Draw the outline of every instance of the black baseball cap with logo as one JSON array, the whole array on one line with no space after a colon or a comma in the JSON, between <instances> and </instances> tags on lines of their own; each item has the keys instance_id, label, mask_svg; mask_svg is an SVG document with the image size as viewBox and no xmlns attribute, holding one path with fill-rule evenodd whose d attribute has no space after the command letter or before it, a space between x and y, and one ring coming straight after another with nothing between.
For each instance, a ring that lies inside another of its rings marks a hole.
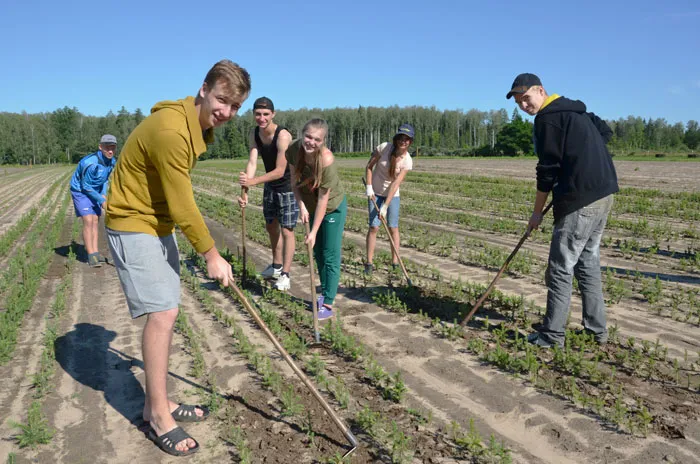
<instances>
[{"instance_id":1,"label":"black baseball cap with logo","mask_svg":"<svg viewBox=\"0 0 700 464\"><path fill-rule=\"evenodd\" d=\"M254 111L256 109L267 109L273 112L274 112L274 105L271 99L268 98L263 96L255 100L253 107Z\"/></svg>"},{"instance_id":2,"label":"black baseball cap with logo","mask_svg":"<svg viewBox=\"0 0 700 464\"><path fill-rule=\"evenodd\" d=\"M534 74L528 73L522 73L516 77L512 85L511 90L507 94L506 98L509 99L515 94L522 94L526 92L533 86L537 85L541 86L542 84L538 76Z\"/></svg>"}]
</instances>

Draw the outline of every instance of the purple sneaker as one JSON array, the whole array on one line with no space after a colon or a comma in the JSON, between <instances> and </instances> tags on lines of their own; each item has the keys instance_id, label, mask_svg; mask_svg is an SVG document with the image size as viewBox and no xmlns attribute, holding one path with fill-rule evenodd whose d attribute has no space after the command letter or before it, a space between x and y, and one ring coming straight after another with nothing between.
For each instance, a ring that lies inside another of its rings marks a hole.
<instances>
[{"instance_id":1,"label":"purple sneaker","mask_svg":"<svg viewBox=\"0 0 700 464\"><path fill-rule=\"evenodd\" d=\"M333 311L330 307L326 306L322 306L322 308L318 310L318 320L321 321L329 319L334 317L335 315Z\"/></svg>"}]
</instances>

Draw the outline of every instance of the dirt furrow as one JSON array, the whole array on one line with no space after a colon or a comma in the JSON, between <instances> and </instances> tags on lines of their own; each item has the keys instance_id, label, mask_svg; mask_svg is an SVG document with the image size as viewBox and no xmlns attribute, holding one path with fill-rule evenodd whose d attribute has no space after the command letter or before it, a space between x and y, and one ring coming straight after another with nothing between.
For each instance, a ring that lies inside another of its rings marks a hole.
<instances>
[{"instance_id":1,"label":"dirt furrow","mask_svg":"<svg viewBox=\"0 0 700 464\"><path fill-rule=\"evenodd\" d=\"M30 210L33 206L41 201L49 204L53 198L44 198L51 185L59 178L59 172L47 181L40 184L39 188L23 190L26 194L22 194L22 199L18 201L0 217L0 235L13 225L25 212ZM55 195L65 194L65 191L59 186Z\"/></svg>"}]
</instances>

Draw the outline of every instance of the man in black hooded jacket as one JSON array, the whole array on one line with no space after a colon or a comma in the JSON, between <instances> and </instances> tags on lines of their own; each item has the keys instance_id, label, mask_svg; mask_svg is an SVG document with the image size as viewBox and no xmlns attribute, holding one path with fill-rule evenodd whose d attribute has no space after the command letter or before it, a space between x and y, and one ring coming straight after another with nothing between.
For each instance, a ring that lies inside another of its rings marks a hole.
<instances>
[{"instance_id":1,"label":"man in black hooded jacket","mask_svg":"<svg viewBox=\"0 0 700 464\"><path fill-rule=\"evenodd\" d=\"M535 203L528 227L535 230L542 222L542 211L551 190L553 198L554 226L545 280L548 290L546 314L539 332L530 335L529 341L542 347L563 346L572 290L572 276L576 276L582 296L584 330L601 343L607 342L606 311L602 290L600 266L600 242L613 201L613 194L619 190L615 168L606 146L613 133L605 122L592 113L588 113L584 103L547 93L536 75L527 73L517 76L506 98L514 97L521 110L535 117L533 138L538 159L537 170L537 191Z\"/></svg>"}]
</instances>

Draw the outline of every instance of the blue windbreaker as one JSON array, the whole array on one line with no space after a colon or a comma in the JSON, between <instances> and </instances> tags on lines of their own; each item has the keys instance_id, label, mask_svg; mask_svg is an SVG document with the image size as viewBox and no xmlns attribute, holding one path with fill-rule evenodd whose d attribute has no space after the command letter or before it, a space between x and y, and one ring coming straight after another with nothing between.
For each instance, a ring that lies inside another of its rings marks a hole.
<instances>
[{"instance_id":1,"label":"blue windbreaker","mask_svg":"<svg viewBox=\"0 0 700 464\"><path fill-rule=\"evenodd\" d=\"M108 179L116 163L116 158L108 159L99 151L89 154L81 159L71 179L70 185L70 189L76 192L80 192L86 195L94 202L100 206L104 201L103 195L106 195L108 184Z\"/></svg>"}]
</instances>

